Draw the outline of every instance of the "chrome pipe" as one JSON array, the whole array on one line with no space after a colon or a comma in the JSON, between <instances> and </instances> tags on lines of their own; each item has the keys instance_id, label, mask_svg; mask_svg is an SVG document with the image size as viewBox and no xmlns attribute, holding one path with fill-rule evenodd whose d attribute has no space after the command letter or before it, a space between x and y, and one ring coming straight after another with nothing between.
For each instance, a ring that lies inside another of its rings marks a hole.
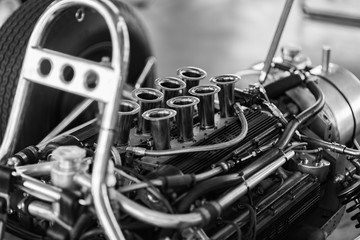
<instances>
[{"instance_id":1,"label":"chrome pipe","mask_svg":"<svg viewBox=\"0 0 360 240\"><path fill-rule=\"evenodd\" d=\"M162 106L162 107L166 108L167 106L167 101L172 98L182 95L182 93L186 87L186 86L185 82L178 78L174 77L168 77L164 78L160 78L156 79L155 83L156 87L160 89L164 95Z\"/></svg>"},{"instance_id":2,"label":"chrome pipe","mask_svg":"<svg viewBox=\"0 0 360 240\"><path fill-rule=\"evenodd\" d=\"M167 101L167 105L171 108L173 108L176 110L177 114L176 118L176 122L179 134L178 140L182 142L192 141L194 137L193 128L193 120L194 106L198 104L200 101L198 98L190 96L180 96L171 99Z\"/></svg>"},{"instance_id":3,"label":"chrome pipe","mask_svg":"<svg viewBox=\"0 0 360 240\"><path fill-rule=\"evenodd\" d=\"M208 75L207 74L203 69L195 67L187 66L188 67L184 67L177 69L177 76L186 83L186 87L184 91L184 95L190 95L188 91L193 87L198 86L200 81L206 77Z\"/></svg>"},{"instance_id":4,"label":"chrome pipe","mask_svg":"<svg viewBox=\"0 0 360 240\"><path fill-rule=\"evenodd\" d=\"M154 148L157 150L163 150L170 149L170 119L176 116L176 111L171 109L160 108L156 108L147 111L142 114L142 117L147 120L151 122L151 131L153 139L154 144Z\"/></svg>"},{"instance_id":5,"label":"chrome pipe","mask_svg":"<svg viewBox=\"0 0 360 240\"><path fill-rule=\"evenodd\" d=\"M22 179L22 183L15 183L16 187L31 195L36 197L45 201L52 202L59 201L61 198L61 189L51 185L46 184L34 178L24 175L20 175Z\"/></svg>"},{"instance_id":6,"label":"chrome pipe","mask_svg":"<svg viewBox=\"0 0 360 240\"><path fill-rule=\"evenodd\" d=\"M157 211L145 207L126 197L122 194L115 190L112 190L116 200L121 205L122 209L126 212L131 216L141 221L157 227L166 228L182 229L188 227L195 226L199 226L203 224L205 220L203 219L205 218L203 214L199 212L195 212L186 214L170 214Z\"/></svg>"},{"instance_id":7,"label":"chrome pipe","mask_svg":"<svg viewBox=\"0 0 360 240\"><path fill-rule=\"evenodd\" d=\"M147 120L142 117L143 113L147 111L148 110L160 107L163 99L163 93L158 90L150 88L138 88L140 89L135 89L132 93L133 97L137 100L140 106L140 110L138 114L138 120L137 133L142 134L150 134L151 130L151 125L150 121Z\"/></svg>"},{"instance_id":8,"label":"chrome pipe","mask_svg":"<svg viewBox=\"0 0 360 240\"><path fill-rule=\"evenodd\" d=\"M224 172L224 171L223 167L219 166L218 166L214 168L205 172L200 173L195 175L195 178L196 182L203 181L210 178L215 176L223 172Z\"/></svg>"},{"instance_id":9,"label":"chrome pipe","mask_svg":"<svg viewBox=\"0 0 360 240\"><path fill-rule=\"evenodd\" d=\"M156 63L156 58L154 56L150 56L147 60L146 64L143 70L137 80L135 85L135 89L141 88L143 85L147 85L146 84L145 80ZM145 82L145 84L143 83Z\"/></svg>"},{"instance_id":10,"label":"chrome pipe","mask_svg":"<svg viewBox=\"0 0 360 240\"><path fill-rule=\"evenodd\" d=\"M122 100L119 106L117 128L118 132L114 142L117 145L125 145L128 143L129 139L130 131L134 122L134 117L140 110L140 105L135 102L127 100Z\"/></svg>"},{"instance_id":11,"label":"chrome pipe","mask_svg":"<svg viewBox=\"0 0 360 240\"><path fill-rule=\"evenodd\" d=\"M37 217L50 221L54 221L55 219L56 218L52 208L51 204L40 201L35 201L37 200L30 202L27 208L28 209L23 209L24 211L28 211L29 214L33 216Z\"/></svg>"},{"instance_id":12,"label":"chrome pipe","mask_svg":"<svg viewBox=\"0 0 360 240\"><path fill-rule=\"evenodd\" d=\"M98 146L95 155L92 179L92 187L91 191L96 212L104 231L109 239L125 239L125 238L112 210L110 204L107 190L106 181L108 166L109 154L113 141L117 118L117 113L122 91L127 74L130 49L130 43L128 30L125 21L121 16L121 13L115 2L111 1L81 0L64 0L60 1L56 1L48 7L38 20L29 39L24 59L17 90L13 102L14 109L10 112L9 122L0 151L0 157L1 161L7 160L5 158L13 152L16 140L19 136L19 130L24 120L24 112L26 101L26 96L29 94L30 82L46 85L50 87L75 93L76 94L103 101L105 105L101 121L98 142ZM90 61L86 61L78 58L54 51L42 48L46 34L51 27L52 22L63 12L71 7L80 5L88 7L99 13L102 16L108 27L112 42L112 58L111 63L107 66L101 66ZM84 74L76 74L71 84L77 87L71 88L67 87L69 83L65 83L56 72L67 62L78 65L77 71ZM39 79L39 74L37 62L41 63L49 61L53 58L54 68L47 77L43 76ZM53 81L47 81L46 78L51 75ZM95 86L92 84L94 79L98 80ZM86 69L90 66L93 70ZM37 59L34 65L34 57Z\"/></svg>"},{"instance_id":13,"label":"chrome pipe","mask_svg":"<svg viewBox=\"0 0 360 240\"><path fill-rule=\"evenodd\" d=\"M16 166L15 169L18 174L22 174L27 175L33 177L37 177L50 175L51 169L56 165L56 161L46 161L48 162L44 162L35 164L31 164L20 166Z\"/></svg>"},{"instance_id":14,"label":"chrome pipe","mask_svg":"<svg viewBox=\"0 0 360 240\"><path fill-rule=\"evenodd\" d=\"M328 46L323 46L322 51L322 59L321 70L323 74L327 74L329 72L330 68L330 62L331 48Z\"/></svg>"},{"instance_id":15,"label":"chrome pipe","mask_svg":"<svg viewBox=\"0 0 360 240\"><path fill-rule=\"evenodd\" d=\"M30 203L29 204L27 208L28 213L33 216L43 219L53 222L55 222L62 226L64 228L69 231L73 228L60 219L58 217L53 209L52 205L51 204L35 200Z\"/></svg>"},{"instance_id":16,"label":"chrome pipe","mask_svg":"<svg viewBox=\"0 0 360 240\"><path fill-rule=\"evenodd\" d=\"M211 78L210 81L211 82L217 85L221 89L218 93L219 102L220 108L220 117L223 118L233 117L234 115L233 104L234 106L235 92L234 94L235 83L241 79L238 75L231 74L227 74L225 75L221 75Z\"/></svg>"},{"instance_id":17,"label":"chrome pipe","mask_svg":"<svg viewBox=\"0 0 360 240\"><path fill-rule=\"evenodd\" d=\"M236 144L243 140L246 136L248 131L248 123L239 103L235 103L234 106L236 112L240 121L241 127L241 131L238 136L228 141L214 144L198 146L194 146L187 148L174 149L166 150L148 150L144 148L138 147L127 147L125 151L131 152L136 155L141 156L155 156L153 157L167 156L181 154L199 152L213 151L221 149L227 148Z\"/></svg>"},{"instance_id":18,"label":"chrome pipe","mask_svg":"<svg viewBox=\"0 0 360 240\"><path fill-rule=\"evenodd\" d=\"M261 71L259 78L259 82L263 85L271 68L271 64L277 49L279 43L286 23L294 0L286 0L280 19L278 24L273 38L269 49L265 60L263 69Z\"/></svg>"},{"instance_id":19,"label":"chrome pipe","mask_svg":"<svg viewBox=\"0 0 360 240\"><path fill-rule=\"evenodd\" d=\"M246 181L240 185L232 190L228 192L217 200L215 205L219 206L223 209L225 209L235 202L240 198L246 194L250 189L252 189L259 183L267 177L286 162L295 155L295 151L289 151L259 171L249 178L244 180Z\"/></svg>"},{"instance_id":20,"label":"chrome pipe","mask_svg":"<svg viewBox=\"0 0 360 240\"><path fill-rule=\"evenodd\" d=\"M214 128L215 127L214 112L215 114L214 101L214 95L220 91L220 87L213 85L200 85L202 86L197 86L190 89L189 92L190 94L199 98L200 99L200 103L198 105L198 111L200 122L200 127L201 129L205 129Z\"/></svg>"}]
</instances>

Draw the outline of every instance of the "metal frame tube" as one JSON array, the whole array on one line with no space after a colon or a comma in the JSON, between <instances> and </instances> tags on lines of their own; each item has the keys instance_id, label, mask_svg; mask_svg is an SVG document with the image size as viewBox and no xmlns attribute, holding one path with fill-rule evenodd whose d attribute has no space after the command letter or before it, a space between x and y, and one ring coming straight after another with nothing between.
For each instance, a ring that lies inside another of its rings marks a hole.
<instances>
[{"instance_id":1,"label":"metal frame tube","mask_svg":"<svg viewBox=\"0 0 360 240\"><path fill-rule=\"evenodd\" d=\"M130 45L128 32L125 20L121 17L121 13L114 2L110 1L82 0L63 0L52 3L39 19L29 40L17 89L13 104L13 108L10 114L9 123L5 133L4 139L0 149L0 160L4 163L6 157L13 153L16 140L19 136L19 131L24 120L24 110L31 82L41 82L29 78L25 78L25 73L37 75L37 70L28 66L34 64L29 53L33 53L50 57L63 61L67 60L83 66L89 64L95 66L98 70L107 73L107 76L113 78L110 85L101 83L104 88L111 90L111 94L106 97L104 110L98 140L98 146L95 157L92 180L92 192L95 208L101 224L105 231L109 239L125 239L112 211L109 200L106 183L107 169L110 151L117 119L117 112L122 90L127 73ZM55 18L57 16L70 7L79 5L88 7L98 12L104 19L109 29L112 42L112 60L109 66L99 66L87 61L63 54L58 53L41 49L41 45L48 28ZM48 86L66 90L64 83L60 81L48 82ZM77 90L84 94L95 97L95 91L88 92ZM103 79L103 75L98 77Z\"/></svg>"},{"instance_id":2,"label":"metal frame tube","mask_svg":"<svg viewBox=\"0 0 360 240\"><path fill-rule=\"evenodd\" d=\"M114 190L113 191L116 199L119 203L125 212L126 212L133 217L151 225L163 228L169 228L182 229L187 227L196 226L202 225L204 221L204 218L200 212L196 212L187 214L169 214L153 210L143 206L129 199L122 194Z\"/></svg>"}]
</instances>

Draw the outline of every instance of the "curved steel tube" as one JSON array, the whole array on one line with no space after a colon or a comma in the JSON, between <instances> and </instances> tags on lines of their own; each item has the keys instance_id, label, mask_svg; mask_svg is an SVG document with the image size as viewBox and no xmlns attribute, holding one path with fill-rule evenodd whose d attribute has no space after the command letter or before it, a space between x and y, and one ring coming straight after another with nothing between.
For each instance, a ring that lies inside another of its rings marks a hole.
<instances>
[{"instance_id":1,"label":"curved steel tube","mask_svg":"<svg viewBox=\"0 0 360 240\"><path fill-rule=\"evenodd\" d=\"M180 229L192 226L199 226L204 222L204 218L200 212L195 212L187 214L169 214L153 210L143 206L129 199L120 193L113 189L114 196L116 196L116 199L124 210L126 212L133 217L140 220L140 221L145 222L151 225L164 228L173 228Z\"/></svg>"},{"instance_id":2,"label":"curved steel tube","mask_svg":"<svg viewBox=\"0 0 360 240\"><path fill-rule=\"evenodd\" d=\"M288 144L295 132L298 126L306 120L318 113L323 107L325 103L325 96L321 90L315 82L309 81L307 85L310 91L315 95L316 101L313 105L301 113L291 121L289 123L282 134L280 138L273 149L271 149L263 155L261 156L255 161L243 169L243 173L245 177L249 177L261 169L265 168L269 164L278 157L282 155L282 152Z\"/></svg>"},{"instance_id":3,"label":"curved steel tube","mask_svg":"<svg viewBox=\"0 0 360 240\"><path fill-rule=\"evenodd\" d=\"M180 229L193 226L200 226L205 223L207 223L210 219L214 218L213 212L209 212L208 208L204 207L201 207L191 213L183 214L169 214L152 210L137 203L115 190L111 191L125 212L135 218L154 226L165 228L171 228ZM219 211L226 208L242 196L247 193L248 190L252 188L282 165L289 159L295 155L294 151L289 151L265 168L258 172L253 176L246 180L246 182L240 185L216 201L209 202Z\"/></svg>"},{"instance_id":4,"label":"curved steel tube","mask_svg":"<svg viewBox=\"0 0 360 240\"><path fill-rule=\"evenodd\" d=\"M313 105L302 112L298 115L291 121L289 123L285 129L285 130L278 142L276 143L276 147L283 149L286 147L298 127L298 126L311 117L314 116L321 111L325 104L325 95L316 83L312 81L308 81L306 85L311 92L314 96L316 100L316 101Z\"/></svg>"},{"instance_id":5,"label":"curved steel tube","mask_svg":"<svg viewBox=\"0 0 360 240\"><path fill-rule=\"evenodd\" d=\"M67 9L74 6L86 6L98 12L104 19L108 27L112 42L112 60L107 70L114 78L114 92L105 100L105 105L99 133L98 146L95 156L92 180L92 192L95 208L101 224L105 231L109 239L125 239L113 213L110 204L106 183L107 169L110 150L112 143L116 121L118 107L124 83L123 79L126 77L129 57L129 50L130 46L128 32L125 20L121 17L121 13L113 1L80 0L59 0L51 4L39 19L29 40L28 46L25 55L24 65L26 63L27 53L37 49L42 53L41 46L43 39L53 20L61 13ZM0 159L3 163L6 157L13 152L16 140L19 136L19 129L24 121L23 116L24 110L29 94L30 85L33 80L25 79L24 69L21 73L13 104L14 107L11 112L8 126L6 130L3 142L0 149ZM61 55L62 59L67 55Z\"/></svg>"},{"instance_id":6,"label":"curved steel tube","mask_svg":"<svg viewBox=\"0 0 360 240\"><path fill-rule=\"evenodd\" d=\"M329 149L329 150L337 153L344 154L356 157L359 157L360 155L360 150L355 149L346 147L346 146L341 144L330 142L325 141L320 139L317 139L302 135L300 135L300 140L307 142L311 145L324 148L325 149Z\"/></svg>"},{"instance_id":7,"label":"curved steel tube","mask_svg":"<svg viewBox=\"0 0 360 240\"><path fill-rule=\"evenodd\" d=\"M171 155L190 153L199 152L212 151L221 149L226 148L238 143L246 137L248 130L248 124L244 114L238 102L234 105L236 113L238 116L242 126L241 131L238 136L228 141L220 143L209 145L201 146L197 146L186 148L179 149L159 150L148 150L143 148L135 147L129 147L125 150L132 152L137 155L144 156L155 156L155 157Z\"/></svg>"},{"instance_id":8,"label":"curved steel tube","mask_svg":"<svg viewBox=\"0 0 360 240\"><path fill-rule=\"evenodd\" d=\"M222 210L228 207L233 203L243 196L247 193L249 189L251 189L256 186L259 182L263 180L267 177L291 158L295 155L295 151L290 151L286 153L281 157L280 157L252 176L243 183L229 192L224 195L217 200L216 201L216 205L220 205Z\"/></svg>"}]
</instances>

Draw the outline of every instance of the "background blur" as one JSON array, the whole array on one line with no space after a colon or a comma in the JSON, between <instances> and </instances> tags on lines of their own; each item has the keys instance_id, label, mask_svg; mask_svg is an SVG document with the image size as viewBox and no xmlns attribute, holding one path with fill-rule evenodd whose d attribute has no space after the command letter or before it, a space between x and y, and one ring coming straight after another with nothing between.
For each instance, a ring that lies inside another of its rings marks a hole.
<instances>
[{"instance_id":1,"label":"background blur","mask_svg":"<svg viewBox=\"0 0 360 240\"><path fill-rule=\"evenodd\" d=\"M285 0L188 0L129 0L133 5L137 6L139 14L144 21L146 27L158 61L158 76L174 76L177 68L184 66L195 66L200 67L207 71L209 77L225 73L233 73L246 68L257 62L264 60L277 25ZM280 46L286 43L300 44L304 53L311 58L314 66L319 65L321 60L321 49L324 44L332 47L331 61L347 68L360 78L360 1L354 0L310 0L305 2L299 0L294 3L281 40ZM338 228L329 239L339 239L343 240L352 239L360 233L349 220L347 215ZM16 0L0 0L0 26L6 18L20 3ZM303 12L304 5L309 12L316 12L322 14L311 17ZM328 17L332 14L336 17Z\"/></svg>"}]
</instances>

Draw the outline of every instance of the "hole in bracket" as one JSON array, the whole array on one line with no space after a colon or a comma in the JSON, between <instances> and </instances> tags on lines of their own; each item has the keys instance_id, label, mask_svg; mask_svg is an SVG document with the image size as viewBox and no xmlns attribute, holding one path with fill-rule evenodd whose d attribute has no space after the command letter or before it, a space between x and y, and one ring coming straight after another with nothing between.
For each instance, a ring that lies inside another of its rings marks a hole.
<instances>
[{"instance_id":1,"label":"hole in bracket","mask_svg":"<svg viewBox=\"0 0 360 240\"><path fill-rule=\"evenodd\" d=\"M41 75L45 76L49 75L52 69L52 64L50 60L48 59L41 59L40 61L39 68L38 70Z\"/></svg>"},{"instance_id":2,"label":"hole in bracket","mask_svg":"<svg viewBox=\"0 0 360 240\"><path fill-rule=\"evenodd\" d=\"M65 65L62 69L61 78L64 82L68 83L72 81L74 77L75 73L73 67L69 65Z\"/></svg>"},{"instance_id":3,"label":"hole in bracket","mask_svg":"<svg viewBox=\"0 0 360 240\"><path fill-rule=\"evenodd\" d=\"M75 17L78 22L82 22L84 20L85 16L85 12L84 8L80 8L76 11L75 16Z\"/></svg>"},{"instance_id":4,"label":"hole in bracket","mask_svg":"<svg viewBox=\"0 0 360 240\"><path fill-rule=\"evenodd\" d=\"M89 73L88 71L85 77L85 81L84 83L86 88L89 88L87 89L92 90L97 87L99 80L98 74L93 71L89 71Z\"/></svg>"}]
</instances>

